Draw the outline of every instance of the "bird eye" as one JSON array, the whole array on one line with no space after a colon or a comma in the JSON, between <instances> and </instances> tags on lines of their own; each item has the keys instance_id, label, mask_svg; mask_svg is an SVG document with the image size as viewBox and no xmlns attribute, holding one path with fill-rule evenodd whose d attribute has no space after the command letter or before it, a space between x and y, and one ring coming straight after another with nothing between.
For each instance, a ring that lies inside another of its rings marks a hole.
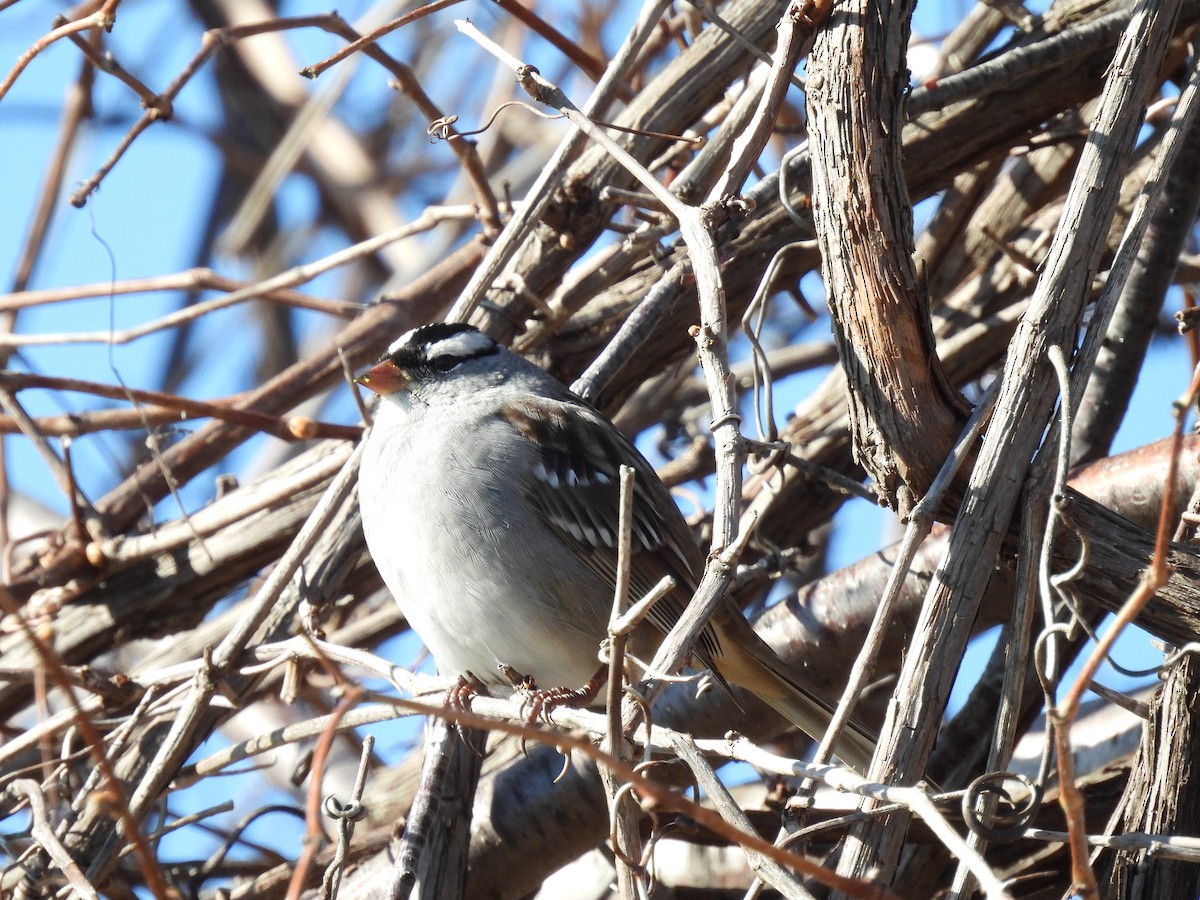
<instances>
[{"instance_id":1,"label":"bird eye","mask_svg":"<svg viewBox=\"0 0 1200 900\"><path fill-rule=\"evenodd\" d=\"M456 367L464 361L462 357L446 354L431 357L428 362L431 368L437 372L442 373L448 372Z\"/></svg>"}]
</instances>

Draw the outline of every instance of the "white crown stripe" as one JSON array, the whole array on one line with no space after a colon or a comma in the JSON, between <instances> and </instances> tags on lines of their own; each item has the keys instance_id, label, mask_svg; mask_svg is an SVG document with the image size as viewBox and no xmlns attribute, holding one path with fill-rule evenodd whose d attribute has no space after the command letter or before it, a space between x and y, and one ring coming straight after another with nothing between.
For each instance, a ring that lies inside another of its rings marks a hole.
<instances>
[{"instance_id":1,"label":"white crown stripe","mask_svg":"<svg viewBox=\"0 0 1200 900\"><path fill-rule=\"evenodd\" d=\"M465 359L471 358L493 350L495 346L494 341L486 335L476 331L466 331L432 343L427 349L426 358L431 360L446 357Z\"/></svg>"},{"instance_id":2,"label":"white crown stripe","mask_svg":"<svg viewBox=\"0 0 1200 900\"><path fill-rule=\"evenodd\" d=\"M413 336L417 329L411 329L395 340L387 349L387 355L391 355L395 353L402 347L410 343Z\"/></svg>"},{"instance_id":3,"label":"white crown stripe","mask_svg":"<svg viewBox=\"0 0 1200 900\"><path fill-rule=\"evenodd\" d=\"M472 329L463 331L426 343L418 332L431 326L421 326L404 333L390 345L386 355L393 355L405 347L423 351L422 356L428 360L443 358L467 359L493 352L497 346L491 337Z\"/></svg>"}]
</instances>

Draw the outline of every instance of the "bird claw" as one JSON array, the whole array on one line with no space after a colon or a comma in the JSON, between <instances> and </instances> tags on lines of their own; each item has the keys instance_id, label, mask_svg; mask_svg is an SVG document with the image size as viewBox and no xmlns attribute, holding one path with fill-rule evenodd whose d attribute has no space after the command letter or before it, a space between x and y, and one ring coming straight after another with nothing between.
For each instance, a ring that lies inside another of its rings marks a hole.
<instances>
[{"instance_id":1,"label":"bird claw","mask_svg":"<svg viewBox=\"0 0 1200 900\"><path fill-rule=\"evenodd\" d=\"M443 706L454 712L470 712L471 700L477 696L490 696L486 685L468 670L464 675L459 676L454 686L448 690ZM455 727L460 740L482 759L484 755L486 738L485 732L473 732L459 721Z\"/></svg>"},{"instance_id":2,"label":"bird claw","mask_svg":"<svg viewBox=\"0 0 1200 900\"><path fill-rule=\"evenodd\" d=\"M447 693L444 704L449 709L459 711L470 711L470 700L476 696L488 696L488 691L486 686L479 678L468 670L464 675L460 675L455 684Z\"/></svg>"},{"instance_id":3,"label":"bird claw","mask_svg":"<svg viewBox=\"0 0 1200 900\"><path fill-rule=\"evenodd\" d=\"M523 675L511 667L501 664L498 668L515 691L523 695L521 710L527 725L534 725L539 721L552 725L550 714L559 707L584 708L592 703L607 680L609 670L604 666L581 688L574 689L561 686L549 689L539 689L531 676Z\"/></svg>"}]
</instances>

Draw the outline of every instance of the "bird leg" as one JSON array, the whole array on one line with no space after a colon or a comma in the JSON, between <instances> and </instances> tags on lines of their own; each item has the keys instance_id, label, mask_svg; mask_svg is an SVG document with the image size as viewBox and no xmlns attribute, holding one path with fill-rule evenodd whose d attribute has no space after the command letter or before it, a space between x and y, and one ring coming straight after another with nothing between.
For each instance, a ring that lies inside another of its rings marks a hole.
<instances>
[{"instance_id":1,"label":"bird leg","mask_svg":"<svg viewBox=\"0 0 1200 900\"><path fill-rule=\"evenodd\" d=\"M448 692L443 705L453 710L469 711L471 699L476 696L488 696L487 686L476 676L468 670L464 675L460 675L455 684Z\"/></svg>"},{"instance_id":2,"label":"bird leg","mask_svg":"<svg viewBox=\"0 0 1200 900\"><path fill-rule=\"evenodd\" d=\"M609 671L607 666L601 667L583 687L575 689L562 686L544 690L537 687L533 678L522 674L509 666L501 664L498 668L516 692L523 694L522 710L527 710L526 722L531 725L540 719L549 724L551 711L560 707L584 708L592 704L607 681Z\"/></svg>"},{"instance_id":3,"label":"bird leg","mask_svg":"<svg viewBox=\"0 0 1200 900\"><path fill-rule=\"evenodd\" d=\"M478 677L468 670L465 674L458 677L456 683L447 693L444 704L449 710L469 712L471 699L476 696L490 696L487 687ZM483 758L486 744L486 733L456 722L455 726L459 739L478 757Z\"/></svg>"}]
</instances>

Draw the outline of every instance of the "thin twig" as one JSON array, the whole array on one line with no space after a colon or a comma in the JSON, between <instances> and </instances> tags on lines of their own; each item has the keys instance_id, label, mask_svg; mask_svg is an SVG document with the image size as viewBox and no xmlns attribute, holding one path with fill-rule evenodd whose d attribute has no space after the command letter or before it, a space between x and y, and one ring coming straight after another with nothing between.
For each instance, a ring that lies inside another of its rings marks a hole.
<instances>
[{"instance_id":1,"label":"thin twig","mask_svg":"<svg viewBox=\"0 0 1200 900\"><path fill-rule=\"evenodd\" d=\"M675 751L689 767L699 786L705 793L708 800L731 825L743 831L753 831L752 824L701 752L693 739L688 736L682 736L674 741ZM759 879L778 892L787 900L812 900L812 895L805 891L792 872L776 861L747 850L746 856L751 868Z\"/></svg>"},{"instance_id":2,"label":"thin twig","mask_svg":"<svg viewBox=\"0 0 1200 900\"><path fill-rule=\"evenodd\" d=\"M356 821L366 816L366 810L361 801L365 788L367 775L375 740L374 735L367 735L363 740L359 766L349 803L341 804L332 797L326 799L325 806L326 814L337 819L339 828L336 852L325 871L322 881L322 900L336 900Z\"/></svg>"},{"instance_id":3,"label":"thin twig","mask_svg":"<svg viewBox=\"0 0 1200 900\"><path fill-rule=\"evenodd\" d=\"M330 56L319 62L302 68L299 74L310 79L315 79L325 71L348 57L373 44L383 37L404 26L462 1L463 0L436 0L390 21L355 39Z\"/></svg>"},{"instance_id":4,"label":"thin twig","mask_svg":"<svg viewBox=\"0 0 1200 900\"><path fill-rule=\"evenodd\" d=\"M362 689L356 686L349 686L347 692L339 701L329 718L329 725L322 733L314 750L306 802L306 830L302 843L302 850L297 859L287 894L287 900L298 900L306 884L309 870L320 848L324 837L321 825L321 790L325 767L337 729L337 721L358 702L362 695Z\"/></svg>"},{"instance_id":5,"label":"thin twig","mask_svg":"<svg viewBox=\"0 0 1200 900\"><path fill-rule=\"evenodd\" d=\"M731 826L715 812L690 801L663 785L640 774L633 766L605 753L587 736L572 732L536 730L526 725L493 720L462 709L397 699L397 704L468 727L491 730L556 747L565 752L578 753L613 771L640 794L644 805L682 812L717 835L851 896L879 900L896 900L894 894L881 885L862 880L842 878L807 858L789 853L756 835ZM944 819L919 791L872 785L845 770L832 767L807 766L800 762L773 757L792 774L822 775L850 788L874 795L902 796L916 806L933 828ZM696 742L703 749L714 749L737 758L769 759L773 756L742 740ZM946 840L956 847L966 847L950 828Z\"/></svg>"},{"instance_id":6,"label":"thin twig","mask_svg":"<svg viewBox=\"0 0 1200 900\"><path fill-rule=\"evenodd\" d=\"M63 378L0 370L0 389L11 392L37 388L60 391L74 391L107 398L150 404L174 413L174 421L183 422L193 417L214 418L246 426L272 435L286 441L332 438L352 441L361 438L361 428L311 421L301 429L294 417L277 417L229 406L230 399L221 402L201 401L163 392L129 388L70 378ZM21 420L14 417L15 426L21 429ZM4 430L4 422L0 419L0 431ZM36 426L36 420L30 420Z\"/></svg>"},{"instance_id":7,"label":"thin twig","mask_svg":"<svg viewBox=\"0 0 1200 900\"><path fill-rule=\"evenodd\" d=\"M16 80L36 56L55 42L70 35L93 28L101 28L109 32L115 21L115 10L121 0L105 0L102 7L94 13L74 21L68 22L58 26L35 42L30 48L21 55L8 74L0 83L0 101L7 94Z\"/></svg>"},{"instance_id":8,"label":"thin twig","mask_svg":"<svg viewBox=\"0 0 1200 900\"><path fill-rule=\"evenodd\" d=\"M286 289L263 289L261 285L222 276L210 269L201 267L170 275L146 278L104 282L88 285L36 290L19 290L0 296L0 311L7 311L60 302L94 297L107 299L122 295L160 291L195 291L209 289L230 292L248 289L254 289L260 299L292 307L309 309L345 319L353 319L365 309L362 304L316 298ZM475 216L474 207L450 207L441 211L442 220L449 220L458 215L472 220Z\"/></svg>"},{"instance_id":9,"label":"thin twig","mask_svg":"<svg viewBox=\"0 0 1200 900\"><path fill-rule=\"evenodd\" d=\"M99 900L99 895L82 870L59 840L49 819L47 807L38 783L31 779L16 779L8 786L7 791L24 797L29 804L32 819L31 836L43 849L63 874L74 891L84 900Z\"/></svg>"},{"instance_id":10,"label":"thin twig","mask_svg":"<svg viewBox=\"0 0 1200 900\"><path fill-rule=\"evenodd\" d=\"M529 234L551 200L553 188L557 187L564 173L585 139L581 132L573 132L566 136L529 190L526 203L502 232L461 293L447 317L448 321L467 321L522 242ZM587 115L595 114L606 107L642 46L657 27L658 18L671 0L646 0L636 22L584 107Z\"/></svg>"},{"instance_id":11,"label":"thin twig","mask_svg":"<svg viewBox=\"0 0 1200 900\"><path fill-rule=\"evenodd\" d=\"M142 337L195 320L207 314L257 297L268 291L293 287L311 280L321 274L372 254L384 247L429 229L444 219L440 211L428 210L414 221L326 256L313 262L300 265L257 283L234 291L222 297L192 305L151 322L123 330L34 335L0 335L0 348L69 343L96 343L110 345L122 345Z\"/></svg>"},{"instance_id":12,"label":"thin twig","mask_svg":"<svg viewBox=\"0 0 1200 900\"><path fill-rule=\"evenodd\" d=\"M988 422L999 392L998 381L980 401L930 489L913 511L878 607L830 724L814 756L815 761L820 762L829 759L839 736L851 717L862 691L873 676L878 657L891 624L894 611L919 548L935 522L935 513L961 468L971 457L981 432Z\"/></svg>"},{"instance_id":13,"label":"thin twig","mask_svg":"<svg viewBox=\"0 0 1200 900\"><path fill-rule=\"evenodd\" d=\"M192 749L201 718L217 688L223 672L241 653L274 606L280 595L336 510L350 495L357 477L357 469L363 446L360 442L330 485L287 551L256 594L246 615L213 652L209 670L199 673L190 694L159 747L152 762L130 801L130 807L139 815L144 814L155 801Z\"/></svg>"},{"instance_id":14,"label":"thin twig","mask_svg":"<svg viewBox=\"0 0 1200 900\"><path fill-rule=\"evenodd\" d=\"M615 626L625 614L628 603L633 554L633 541L635 473L631 467L621 465L619 473L619 518L617 562L613 601L609 630L610 655L606 705L607 727L603 750L614 758L629 759L629 748L624 736L622 709L626 644L629 636L628 630ZM636 866L641 857L641 842L637 819L637 810L632 798L623 796L620 784L609 769L601 772L609 799L610 832L615 857L618 895L624 900L635 900L646 888L639 883L641 873Z\"/></svg>"}]
</instances>

